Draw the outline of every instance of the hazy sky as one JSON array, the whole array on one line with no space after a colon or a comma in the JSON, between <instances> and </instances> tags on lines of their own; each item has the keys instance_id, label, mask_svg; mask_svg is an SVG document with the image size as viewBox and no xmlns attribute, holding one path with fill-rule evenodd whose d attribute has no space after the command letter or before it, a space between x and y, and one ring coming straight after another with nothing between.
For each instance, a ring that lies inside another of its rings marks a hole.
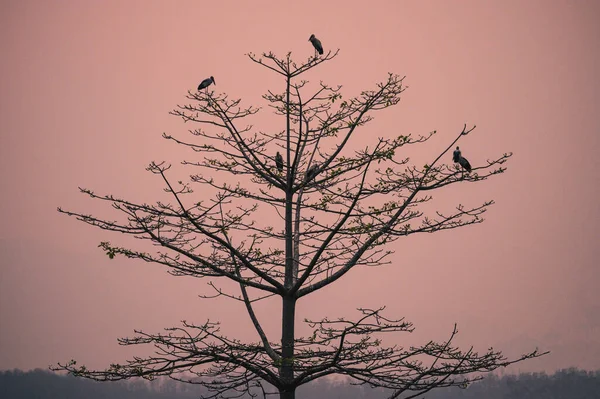
<instances>
[{"instance_id":1,"label":"hazy sky","mask_svg":"<svg viewBox=\"0 0 600 399\"><path fill-rule=\"evenodd\" d=\"M92 367L104 367L133 353L115 343L117 337L131 335L135 328L156 332L185 320L202 322L207 318L223 320L223 330L241 339L257 339L240 305L221 301L202 301L196 295L209 292L203 280L170 277L161 266L120 258L110 261L97 246L102 241L125 243L123 235L97 230L58 213L56 207L113 217L109 208L78 194L78 185L138 201L152 202L163 190L160 181L143 169L151 161L169 160L182 177L187 170L176 163L194 155L161 138L162 131L185 138L188 126L169 113L200 80L213 74L217 82L216 90L243 99L246 104L265 105L260 96L268 89L282 91L284 83L249 61L243 54L273 51L283 57L289 50L301 61L314 52L307 38L314 32L327 50L341 48L339 58L307 74L306 79L344 85L345 97L373 87L391 71L406 77L408 88L398 106L375 115L377 119L359 135L365 144L380 135L437 132L435 139L406 153L418 160L429 158L449 144L465 123L478 125L477 131L461 140L462 153L475 165L512 150L507 173L484 183L450 187L435 194L436 209L449 210L459 203L473 205L495 198L483 224L446 232L409 237L391 244L396 253L391 265L376 269L355 270L337 284L300 302L299 318L352 315L355 307L388 305L388 316L405 316L416 324L416 339L444 339L458 322L461 343L482 350L493 346L515 356L537 346L553 354L518 366L520 370L553 370L566 367L600 368L600 342L599 193L600 63L599 1L251 1L0 1L0 188L0 369L43 367L73 358ZM266 303L258 311L272 335L280 325L277 303ZM257 120L260 128L283 128L282 122L266 108ZM395 336L386 343L405 343L405 336Z\"/></svg>"}]
</instances>

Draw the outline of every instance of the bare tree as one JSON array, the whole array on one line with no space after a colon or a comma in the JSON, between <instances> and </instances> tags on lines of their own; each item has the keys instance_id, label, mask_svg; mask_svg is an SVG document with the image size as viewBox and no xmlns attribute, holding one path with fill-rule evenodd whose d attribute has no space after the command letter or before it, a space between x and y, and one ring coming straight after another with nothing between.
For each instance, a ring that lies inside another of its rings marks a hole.
<instances>
[{"instance_id":1,"label":"bare tree","mask_svg":"<svg viewBox=\"0 0 600 399\"><path fill-rule=\"evenodd\" d=\"M151 344L157 349L153 355L114 365L103 371L91 371L73 361L54 368L96 380L119 380L133 377L154 378L162 376L207 387L212 398L277 394L283 399L295 398L296 387L325 376L336 374L350 377L356 383L389 389L390 397L415 397L437 387L462 386L481 378L481 373L541 355L537 350L511 360L491 348L483 354L453 347L456 325L447 340L416 347L381 346L383 334L414 331L411 322L386 318L381 309L359 309L356 320L339 319L305 320L312 329L310 337L296 337L295 312L298 300L339 280L354 267L389 264L386 244L410 234L435 232L480 223L492 200L476 206L458 206L452 213L427 215L420 205L431 201L433 191L452 184L479 182L506 170L503 165L512 154L504 154L465 173L450 161L449 149L472 130L465 127L440 155L423 167L409 165L409 158L400 158L399 149L428 141L436 131L420 136L374 137L366 148L354 149L351 138L371 120L374 112L397 105L405 88L402 77L391 74L373 90L365 91L355 98L344 99L338 88L321 83L311 88L301 75L338 55L331 52L296 65L290 54L281 59L272 54L248 55L251 61L282 77L286 85L282 93L267 92L263 98L285 122L285 128L275 133L258 132L245 122L260 110L211 91L187 92L190 104L177 107L172 113L195 126L191 142L164 134L165 138L201 154L201 160L183 163L207 172L192 174L189 181L175 184L167 177L170 165L152 162L147 169L162 179L172 203L140 204L81 188L81 193L111 204L123 217L121 221L111 221L80 213L58 210L91 225L148 240L159 248L153 253L116 246L104 241L100 245L112 259L116 254L165 265L173 276L208 277L217 295L242 302L257 332L257 342L244 343L221 333L217 322L198 324L183 321L180 327L166 328L165 335L136 331L136 337L119 339L121 345ZM274 296L282 300L282 328L279 342L266 335L254 310L255 302ZM221 279L232 281L240 288L238 293L228 292L214 282ZM275 152L282 151L284 167L276 167ZM273 217L256 220L256 212L269 212ZM195 185L203 186L203 196L192 193ZM206 193L212 189L214 197L208 199Z\"/></svg>"}]
</instances>

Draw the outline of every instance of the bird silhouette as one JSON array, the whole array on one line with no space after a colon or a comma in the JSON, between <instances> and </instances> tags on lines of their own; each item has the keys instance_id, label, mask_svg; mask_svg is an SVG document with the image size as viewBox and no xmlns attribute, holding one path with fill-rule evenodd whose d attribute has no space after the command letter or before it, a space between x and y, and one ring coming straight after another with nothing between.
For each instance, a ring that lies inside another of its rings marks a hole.
<instances>
[{"instance_id":1,"label":"bird silhouette","mask_svg":"<svg viewBox=\"0 0 600 399\"><path fill-rule=\"evenodd\" d=\"M316 38L314 34L311 34L309 40L312 44L317 52L321 55L323 54L323 48L320 40Z\"/></svg>"},{"instance_id":2,"label":"bird silhouette","mask_svg":"<svg viewBox=\"0 0 600 399\"><path fill-rule=\"evenodd\" d=\"M455 163L459 163L460 166L464 168L467 172L471 172L472 169L470 164L468 160L461 155L461 152L458 145L453 153L453 160Z\"/></svg>"},{"instance_id":3,"label":"bird silhouette","mask_svg":"<svg viewBox=\"0 0 600 399\"><path fill-rule=\"evenodd\" d=\"M459 159L459 163L467 172L471 172L472 169L470 164L468 160L465 158L461 156Z\"/></svg>"},{"instance_id":4,"label":"bird silhouette","mask_svg":"<svg viewBox=\"0 0 600 399\"><path fill-rule=\"evenodd\" d=\"M461 152L458 146L457 146L453 153L453 162L458 163L461 156Z\"/></svg>"},{"instance_id":5,"label":"bird silhouette","mask_svg":"<svg viewBox=\"0 0 600 399\"><path fill-rule=\"evenodd\" d=\"M316 177L320 170L319 164L315 163L316 164L311 165L306 172L306 182L308 182Z\"/></svg>"},{"instance_id":6,"label":"bird silhouette","mask_svg":"<svg viewBox=\"0 0 600 399\"><path fill-rule=\"evenodd\" d=\"M283 158L279 151L278 151L275 158L276 167L278 171L281 174L283 172L283 168L284 164Z\"/></svg>"},{"instance_id":7,"label":"bird silhouette","mask_svg":"<svg viewBox=\"0 0 600 399\"><path fill-rule=\"evenodd\" d=\"M216 83L213 76L203 80L199 85L197 90L201 90L207 88L212 84L215 84L216 86Z\"/></svg>"}]
</instances>

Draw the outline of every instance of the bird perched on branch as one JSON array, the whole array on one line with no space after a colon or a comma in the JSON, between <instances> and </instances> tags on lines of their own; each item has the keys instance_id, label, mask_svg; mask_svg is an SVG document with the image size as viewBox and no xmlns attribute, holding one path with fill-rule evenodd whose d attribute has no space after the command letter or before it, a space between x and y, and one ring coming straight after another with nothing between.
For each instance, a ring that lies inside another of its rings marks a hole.
<instances>
[{"instance_id":1,"label":"bird perched on branch","mask_svg":"<svg viewBox=\"0 0 600 399\"><path fill-rule=\"evenodd\" d=\"M281 174L283 172L283 168L284 164L283 158L279 151L278 151L275 158L276 167L278 171Z\"/></svg>"},{"instance_id":2,"label":"bird perched on branch","mask_svg":"<svg viewBox=\"0 0 600 399\"><path fill-rule=\"evenodd\" d=\"M453 153L453 162L461 164L459 165L464 168L467 172L471 172L472 168L469 162L466 158L462 157L461 152L458 145Z\"/></svg>"},{"instance_id":3,"label":"bird perched on branch","mask_svg":"<svg viewBox=\"0 0 600 399\"><path fill-rule=\"evenodd\" d=\"M454 163L458 163L461 156L461 152L458 146L457 146L453 153L453 161Z\"/></svg>"},{"instance_id":4,"label":"bird perched on branch","mask_svg":"<svg viewBox=\"0 0 600 399\"><path fill-rule=\"evenodd\" d=\"M216 86L216 83L213 76L209 77L211 78L204 79L200 84L199 83L198 90L201 90L207 88L212 84L215 84Z\"/></svg>"},{"instance_id":5,"label":"bird perched on branch","mask_svg":"<svg viewBox=\"0 0 600 399\"><path fill-rule=\"evenodd\" d=\"M309 40L312 44L317 52L321 55L323 54L323 48L320 40L316 38L314 34L311 34Z\"/></svg>"},{"instance_id":6,"label":"bird perched on branch","mask_svg":"<svg viewBox=\"0 0 600 399\"><path fill-rule=\"evenodd\" d=\"M319 172L320 172L320 168L318 163L314 163L314 164L310 166L306 172L306 182L308 182L316 177Z\"/></svg>"}]
</instances>

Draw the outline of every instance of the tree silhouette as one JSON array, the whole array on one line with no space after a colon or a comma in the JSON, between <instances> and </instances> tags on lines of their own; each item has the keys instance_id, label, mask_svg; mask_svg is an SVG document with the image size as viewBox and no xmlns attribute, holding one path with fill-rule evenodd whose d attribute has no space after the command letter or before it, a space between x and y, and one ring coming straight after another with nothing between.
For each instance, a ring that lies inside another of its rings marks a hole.
<instances>
[{"instance_id":1,"label":"tree silhouette","mask_svg":"<svg viewBox=\"0 0 600 399\"><path fill-rule=\"evenodd\" d=\"M248 344L221 334L218 323L209 320L200 325L185 321L179 327L167 328L165 334L136 331L137 336L118 340L123 345L150 344L157 348L154 355L112 365L104 371L92 371L71 361L54 368L96 380L119 380L134 377L154 378L162 376L207 387L213 398L276 394L285 399L294 398L296 387L332 374L349 376L355 383L388 389L392 399L406 392L411 398L437 387L462 386L481 378L479 373L541 355L537 350L511 360L491 348L483 354L453 347L456 325L447 340L410 348L382 346L383 334L414 331L411 322L387 318L380 309L359 309L355 320L342 319L304 320L312 329L312 336L296 337L295 311L298 300L339 280L354 267L385 265L391 252L385 244L414 233L430 233L483 222L482 215L493 201L470 207L459 205L453 213L427 215L419 206L432 200L431 191L453 184L481 181L503 172L509 153L475 166L467 175L454 164L447 165L445 155L460 139L475 129L465 127L440 155L423 167L409 165L409 158L400 158L399 149L428 141L436 131L417 137L409 135L374 138L366 148L354 148L352 139L372 118L372 113L397 105L405 88L402 77L391 74L374 89L344 100L340 88L321 83L311 90L301 75L336 56L339 50L296 64L289 53L283 58L270 54L248 54L250 60L278 75L287 83L282 93L267 92L262 98L286 124L281 132L257 132L248 122L260 109L241 106L241 101L213 91L188 92L189 104L178 107L171 113L194 125L192 141L164 134L165 138L201 154L199 160L182 163L207 172L191 174L189 181L174 183L168 178L169 164L152 162L147 169L162 179L172 203L140 204L80 188L81 193L110 204L123 215L120 222L63 210L59 211L99 228L128 234L151 242L160 248L152 253L112 245L104 241L99 246L112 258L119 255L165 265L174 276L209 277L217 295L243 302L259 339ZM255 302L276 296L282 300L282 325L280 341L266 335L254 310ZM213 282L222 279L235 282L240 293L227 292ZM276 168L275 152L283 153L283 173ZM203 194L195 196L192 186L203 186ZM267 211L271 217L258 219L257 215Z\"/></svg>"}]
</instances>

